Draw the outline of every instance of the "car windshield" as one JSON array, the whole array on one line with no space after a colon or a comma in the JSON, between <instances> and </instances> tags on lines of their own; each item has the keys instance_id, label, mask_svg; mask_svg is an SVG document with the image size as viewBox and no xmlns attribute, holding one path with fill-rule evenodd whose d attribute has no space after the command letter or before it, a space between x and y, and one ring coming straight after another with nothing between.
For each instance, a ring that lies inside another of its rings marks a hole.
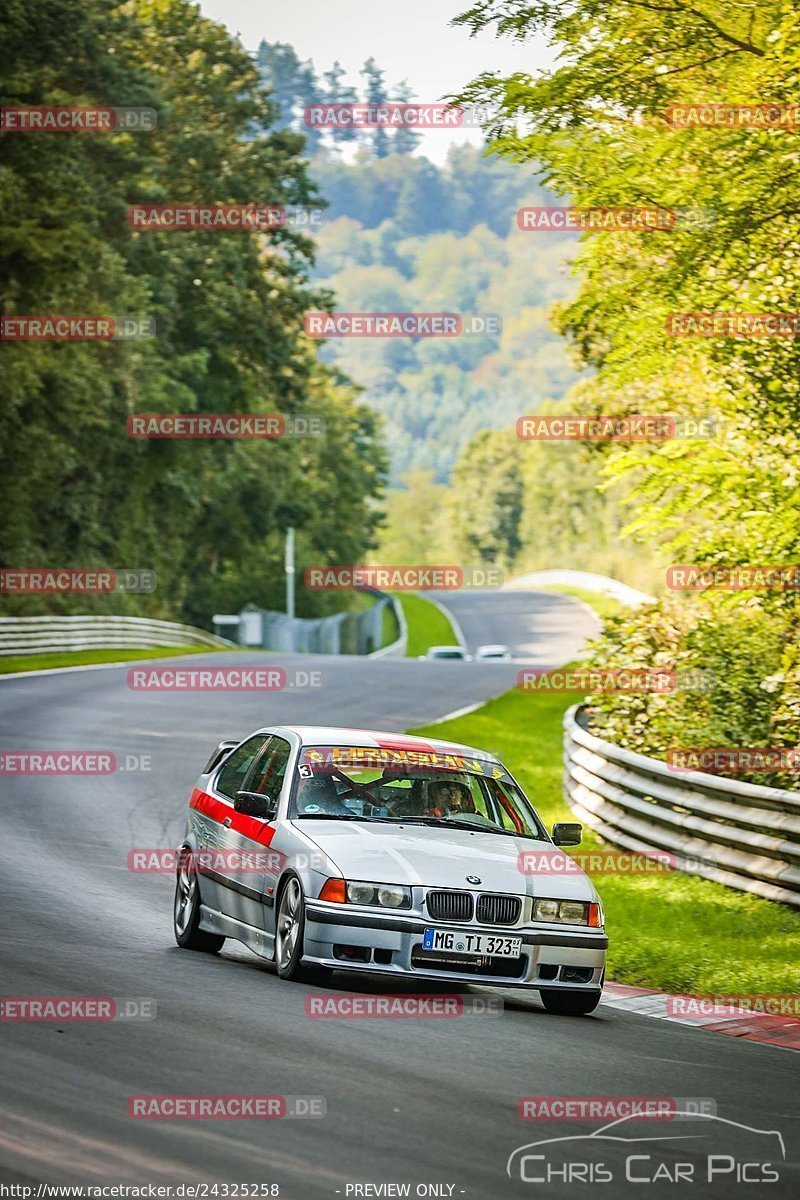
<instances>
[{"instance_id":1,"label":"car windshield","mask_svg":"<svg viewBox=\"0 0 800 1200\"><path fill-rule=\"evenodd\" d=\"M502 765L494 761L452 752L336 746L304 747L299 760L289 813L290 818L413 824L423 827L444 827L544 840L550 840L534 810Z\"/></svg>"}]
</instances>

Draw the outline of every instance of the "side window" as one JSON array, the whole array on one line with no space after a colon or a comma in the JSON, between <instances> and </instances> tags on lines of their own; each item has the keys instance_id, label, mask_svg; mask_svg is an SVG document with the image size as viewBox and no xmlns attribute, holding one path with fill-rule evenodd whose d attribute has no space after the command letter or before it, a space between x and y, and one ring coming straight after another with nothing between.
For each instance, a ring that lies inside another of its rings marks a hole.
<instances>
[{"instance_id":1,"label":"side window","mask_svg":"<svg viewBox=\"0 0 800 1200\"><path fill-rule=\"evenodd\" d=\"M491 814L487 812L487 806L485 794L481 786L481 780L478 776L470 775L464 780L469 788L475 811L481 815L491 819Z\"/></svg>"},{"instance_id":2,"label":"side window","mask_svg":"<svg viewBox=\"0 0 800 1200\"><path fill-rule=\"evenodd\" d=\"M230 754L217 776L216 789L223 795L234 801L237 792L241 789L243 781L255 758L266 740L262 734L250 738Z\"/></svg>"},{"instance_id":3,"label":"side window","mask_svg":"<svg viewBox=\"0 0 800 1200\"><path fill-rule=\"evenodd\" d=\"M291 745L280 737L272 736L248 783L248 790L266 796L272 801L277 802L283 783L291 751Z\"/></svg>"}]
</instances>

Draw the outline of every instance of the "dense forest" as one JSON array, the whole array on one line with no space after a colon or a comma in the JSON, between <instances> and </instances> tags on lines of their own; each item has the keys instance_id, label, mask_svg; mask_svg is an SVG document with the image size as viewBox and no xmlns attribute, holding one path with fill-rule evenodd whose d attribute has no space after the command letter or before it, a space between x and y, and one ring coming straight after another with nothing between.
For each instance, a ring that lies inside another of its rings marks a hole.
<instances>
[{"instance_id":1,"label":"dense forest","mask_svg":"<svg viewBox=\"0 0 800 1200\"><path fill-rule=\"evenodd\" d=\"M311 278L313 244L289 224L270 233L133 230L125 219L129 204L174 202L313 206L320 200L307 168L304 137L283 128L257 68L239 42L187 1L77 4L72 0L28 0L6 6L0 34L3 106L142 106L156 111L154 131L4 133L0 180L6 229L1 253L2 314L97 314L138 316L155 323L156 336L132 341L4 341L0 427L0 560L4 566L154 569L159 585L152 595L1 597L2 611L131 611L208 623L213 611L232 611L254 598L267 607L283 602L283 529L296 526L299 563L359 561L372 544L387 467L377 418L336 371L324 365L303 330L304 313L325 304ZM266 441L134 440L126 435L126 419L134 412L310 413L326 422L326 436ZM305 611L324 609L337 601L319 593L301 596Z\"/></svg>"}]
</instances>

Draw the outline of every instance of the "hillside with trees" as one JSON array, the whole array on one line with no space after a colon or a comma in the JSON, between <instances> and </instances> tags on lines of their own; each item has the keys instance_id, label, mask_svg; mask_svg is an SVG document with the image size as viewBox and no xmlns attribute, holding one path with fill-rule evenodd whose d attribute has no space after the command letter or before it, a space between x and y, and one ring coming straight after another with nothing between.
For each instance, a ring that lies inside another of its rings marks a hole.
<instances>
[{"instance_id":1,"label":"hillside with trees","mask_svg":"<svg viewBox=\"0 0 800 1200\"><path fill-rule=\"evenodd\" d=\"M271 88L283 127L307 133L311 173L327 203L316 240L315 280L333 293L338 311L449 311L499 314L503 330L495 336L449 339L331 339L320 352L323 360L343 370L364 389L363 400L382 415L392 469L386 521L374 559L389 562L472 562L499 565L509 573L568 564L615 575L645 589L655 584L651 558L618 538L625 521L617 495L599 492L602 457L593 449L519 442L513 429L519 416L556 407L579 379L581 367L552 322L553 310L573 299L577 288L571 265L579 244L575 234L520 231L516 213L523 205L563 205L533 163L517 164L467 143L451 146L441 167L422 156L414 131L308 129L303 115L310 104L413 99L405 82L389 87L379 66L370 58L359 74L360 89L345 85L346 72L338 61L323 74L286 44L261 42L257 57L265 84Z\"/></svg>"},{"instance_id":2,"label":"hillside with trees","mask_svg":"<svg viewBox=\"0 0 800 1200\"><path fill-rule=\"evenodd\" d=\"M567 264L576 240L573 235L522 233L517 226L517 209L524 204L556 204L554 195L537 181L534 170L505 163L468 144L451 146L445 165L438 166L417 152L419 137L413 130L349 129L322 132L305 125L304 108L315 103L414 99L405 81L388 88L379 65L370 58L361 70L362 90L343 86L344 69L338 62L321 74L286 44L261 42L257 56L264 83L272 89L284 128L306 132L311 174L327 204L316 238L317 256L313 279L333 293L338 311L434 311L499 315L502 331L495 335L441 339L345 339L328 341L321 359L343 371L364 389L363 401L386 417L385 429L394 482L411 470L429 470L440 483L447 481L461 449L483 428L503 428L548 398L559 399L577 377L564 346L548 322L548 308L575 292Z\"/></svg>"},{"instance_id":3,"label":"hillside with trees","mask_svg":"<svg viewBox=\"0 0 800 1200\"><path fill-rule=\"evenodd\" d=\"M153 595L2 597L3 612L122 611L208 623L214 610L230 611L255 598L266 607L282 603L284 528L297 528L298 563L359 561L373 543L386 467L377 418L340 376L323 364L303 330L303 313L324 303L311 277L313 243L290 225L270 233L133 231L126 221L127 206L140 202L315 204L319 198L306 166L304 137L281 127L257 69L238 41L186 0L79 6L67 0L31 0L8 7L0 33L3 106L145 106L156 111L157 125L153 132L3 133L2 190L6 230L1 256L3 316L50 313L142 316L155 321L155 337L133 341L4 341L0 428L0 560L4 566L149 568L159 576ZM126 418L134 412L310 413L326 421L327 436L271 441L137 441L126 436ZM336 607L337 597L304 593L305 611Z\"/></svg>"}]
</instances>

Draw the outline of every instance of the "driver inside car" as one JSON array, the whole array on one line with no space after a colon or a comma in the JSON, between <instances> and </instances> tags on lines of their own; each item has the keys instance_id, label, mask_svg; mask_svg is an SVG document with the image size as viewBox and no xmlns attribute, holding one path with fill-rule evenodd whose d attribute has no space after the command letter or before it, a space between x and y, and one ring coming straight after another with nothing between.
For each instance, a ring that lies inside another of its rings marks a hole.
<instances>
[{"instance_id":1,"label":"driver inside car","mask_svg":"<svg viewBox=\"0 0 800 1200\"><path fill-rule=\"evenodd\" d=\"M477 810L469 788L466 784L457 780L446 779L429 783L425 815L437 817L464 814L475 814Z\"/></svg>"}]
</instances>

